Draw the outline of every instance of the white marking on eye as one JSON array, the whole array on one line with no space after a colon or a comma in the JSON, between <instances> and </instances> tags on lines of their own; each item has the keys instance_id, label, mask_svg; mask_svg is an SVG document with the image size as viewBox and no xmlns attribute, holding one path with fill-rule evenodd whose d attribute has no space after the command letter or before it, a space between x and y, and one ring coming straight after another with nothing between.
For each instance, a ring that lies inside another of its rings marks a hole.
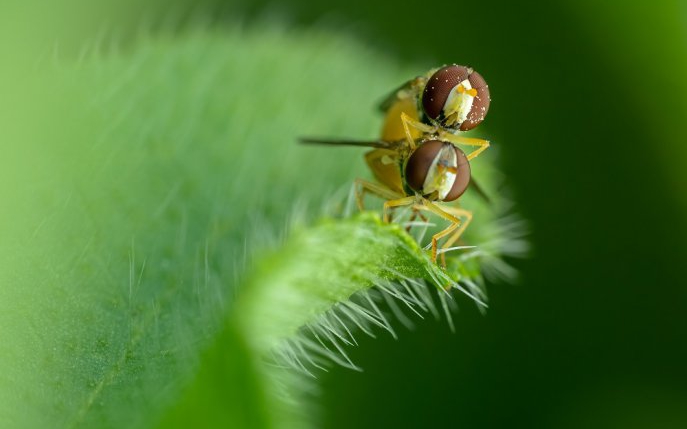
<instances>
[{"instance_id":1,"label":"white marking on eye","mask_svg":"<svg viewBox=\"0 0 687 429\"><path fill-rule=\"evenodd\" d=\"M441 149L432 162L428 170L427 175L423 184L423 194L427 195L437 191L439 200L443 200L450 192L456 179L456 173L452 173L447 169L457 169L457 156L454 147L450 144L445 144Z\"/></svg>"},{"instance_id":2,"label":"white marking on eye","mask_svg":"<svg viewBox=\"0 0 687 429\"><path fill-rule=\"evenodd\" d=\"M471 96L468 92L473 87L467 78L458 85L462 85L465 90L461 94L457 90L458 84L450 92L443 107L444 116L448 117L454 113L456 113L456 118L455 123L459 125L466 120L472 108L475 97Z\"/></svg>"}]
</instances>

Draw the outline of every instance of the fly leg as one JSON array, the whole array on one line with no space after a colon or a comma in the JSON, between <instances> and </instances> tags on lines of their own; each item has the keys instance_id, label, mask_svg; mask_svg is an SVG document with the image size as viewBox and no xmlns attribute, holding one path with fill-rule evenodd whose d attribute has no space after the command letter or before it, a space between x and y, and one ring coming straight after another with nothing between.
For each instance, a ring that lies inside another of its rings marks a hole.
<instances>
[{"instance_id":1,"label":"fly leg","mask_svg":"<svg viewBox=\"0 0 687 429\"><path fill-rule=\"evenodd\" d=\"M436 127L433 127L422 123L414 119L408 115L404 111L401 114L401 120L403 124L405 134L411 150L415 149L415 140L412 136L410 129L411 126L416 129L425 134L433 134L437 131Z\"/></svg>"},{"instance_id":2,"label":"fly leg","mask_svg":"<svg viewBox=\"0 0 687 429\"><path fill-rule=\"evenodd\" d=\"M444 237L452 233L462 225L460 219L445 211L437 205L429 200L423 199L422 204L418 204L417 207L420 210L424 210L429 211L450 222L451 224L443 230L433 235L431 245L431 260L436 263L438 246L438 241ZM442 259L443 266L445 267L445 260Z\"/></svg>"},{"instance_id":3,"label":"fly leg","mask_svg":"<svg viewBox=\"0 0 687 429\"><path fill-rule=\"evenodd\" d=\"M446 132L441 132L439 135L439 139L444 140L457 145L462 144L462 145L475 146L478 148L468 154L467 155L467 160L469 161L476 157L490 146L490 142L486 140L478 138L465 137Z\"/></svg>"},{"instance_id":4,"label":"fly leg","mask_svg":"<svg viewBox=\"0 0 687 429\"><path fill-rule=\"evenodd\" d=\"M384 186L361 179L355 179L355 195L357 204L360 211L364 211L364 197L366 192L376 195L384 199L391 200L397 199L403 196Z\"/></svg>"},{"instance_id":5,"label":"fly leg","mask_svg":"<svg viewBox=\"0 0 687 429\"><path fill-rule=\"evenodd\" d=\"M396 208L415 204L418 199L414 196L407 196L409 197L398 198L384 202L383 215L384 222L390 223L392 218L391 213L392 209Z\"/></svg>"},{"instance_id":6,"label":"fly leg","mask_svg":"<svg viewBox=\"0 0 687 429\"><path fill-rule=\"evenodd\" d=\"M409 219L409 224L406 228L406 232L410 232L411 229L413 225L412 224L418 216L423 222L428 222L428 218L422 214L418 208L414 206L412 209L412 213Z\"/></svg>"},{"instance_id":7,"label":"fly leg","mask_svg":"<svg viewBox=\"0 0 687 429\"><path fill-rule=\"evenodd\" d=\"M456 207L442 207L443 210L462 220L460 225L441 247L441 253L442 265L446 267L445 255L452 245L458 241L472 220L473 216L471 211Z\"/></svg>"}]
</instances>

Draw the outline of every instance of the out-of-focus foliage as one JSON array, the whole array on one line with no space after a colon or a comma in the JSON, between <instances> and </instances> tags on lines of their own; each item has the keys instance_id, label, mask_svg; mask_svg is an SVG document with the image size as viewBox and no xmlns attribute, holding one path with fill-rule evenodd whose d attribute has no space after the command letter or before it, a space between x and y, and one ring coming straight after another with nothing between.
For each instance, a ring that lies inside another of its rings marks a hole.
<instances>
[{"instance_id":1,"label":"out-of-focus foliage","mask_svg":"<svg viewBox=\"0 0 687 429\"><path fill-rule=\"evenodd\" d=\"M315 25L344 33L376 47L363 64L385 52L401 64L426 64L427 68L443 62L469 63L487 78L494 100L481 135L493 139L516 201L533 226L536 257L518 265L522 273L521 287L491 286L491 308L485 319L469 306L456 317L457 334L430 322L421 323L415 332L401 334L401 341L359 339L360 347L350 352L351 358L367 371L362 375L343 368L335 368L324 378L323 397L327 427L396 427L459 426L471 427L587 427L592 420L625 427L650 420L655 427L684 427L687 417L679 406L686 396L687 374L684 367L687 297L681 268L686 254L685 76L686 13L681 1L669 0L629 5L626 2L416 2L333 1L324 3L294 0L276 5L273 2L129 3L83 5L83 1L48 6L20 6L29 13L0 13L1 50L19 58L35 58L37 48L47 62L53 55L78 58L82 39L118 30L127 50L141 28L136 23L161 22L167 29L193 15L185 11L222 10L205 15L233 26L239 16L249 27L256 16L267 14L282 16L292 27ZM365 74L367 88L352 78L359 63L334 63L330 70L342 70L329 84L341 90L341 97L330 97L324 90L316 99L350 97L360 88L359 109L343 111L326 133L349 135L354 131L374 136L375 125L368 113L377 96L417 70L401 67L390 75ZM13 72L14 61L2 61L2 129L9 140L26 133L50 133L46 124L16 120L38 107L18 83L23 73ZM20 196L24 188L8 179L29 171L18 159L32 159L33 178L52 164L44 158L28 157L31 147L4 154L0 186L4 199ZM334 165L322 170L342 183L355 174L340 157L350 156L351 165L361 166L357 154L342 152ZM16 330L2 329L30 347L43 347L41 341ZM57 50L42 49L56 34L69 34ZM11 207L28 215L21 223L31 225L33 208ZM121 240L128 244L118 254L126 262L131 248L127 236ZM274 60L271 75L281 75L283 64ZM309 70L311 59L299 62L299 72ZM293 133L321 132L319 128L293 130ZM10 213L6 205L0 209L3 222ZM23 255L9 255L19 265ZM313 189L313 198L325 189Z\"/></svg>"},{"instance_id":2,"label":"out-of-focus foliage","mask_svg":"<svg viewBox=\"0 0 687 429\"><path fill-rule=\"evenodd\" d=\"M323 364L344 360L336 340L371 323L392 331L390 323L364 291L378 286L411 307L438 314L430 297L420 302L415 295L437 290L448 317L445 289L470 278L465 293L481 301L479 261L497 261L504 232L491 209L481 202L480 223L469 230L468 239L491 241L451 275L438 268L400 226L384 224L374 215L325 222L282 243L291 225L331 211L342 214L353 173L362 169L358 151L297 146L297 134L326 130L366 138L375 121L355 109L380 97L366 90L400 78L394 63L342 38L313 31L300 33L269 29L245 31L197 27L180 34L139 39L124 52L100 52L105 46L91 45L81 59L46 59L17 75L2 105L7 127L3 129L2 188L0 322L4 350L0 357L0 416L14 428L152 427L162 415L161 427L185 427L201 419L207 426L301 428L309 418L301 400L303 380L267 365L284 364L271 356L280 352L309 375ZM485 166L476 168L488 189L493 189L494 172ZM397 280L413 281L416 292L393 292ZM338 309L347 322L328 312ZM314 339L300 332L312 328ZM367 302L349 302L354 296Z\"/></svg>"}]
</instances>

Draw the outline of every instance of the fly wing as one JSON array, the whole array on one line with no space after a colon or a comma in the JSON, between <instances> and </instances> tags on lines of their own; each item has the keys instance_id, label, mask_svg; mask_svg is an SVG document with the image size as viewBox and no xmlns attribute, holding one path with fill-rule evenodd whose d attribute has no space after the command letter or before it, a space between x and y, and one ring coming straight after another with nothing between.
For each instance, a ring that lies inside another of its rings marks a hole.
<instances>
[{"instance_id":1,"label":"fly wing","mask_svg":"<svg viewBox=\"0 0 687 429\"><path fill-rule=\"evenodd\" d=\"M377 180L393 191L401 195L406 195L403 186L403 181L401 173L401 160L398 151L387 149L374 149L365 153L365 161Z\"/></svg>"},{"instance_id":2,"label":"fly wing","mask_svg":"<svg viewBox=\"0 0 687 429\"><path fill-rule=\"evenodd\" d=\"M402 84L389 93L378 105L378 110L382 112L387 112L397 100L408 97L414 97L416 92L423 82L423 77L417 77Z\"/></svg>"}]
</instances>

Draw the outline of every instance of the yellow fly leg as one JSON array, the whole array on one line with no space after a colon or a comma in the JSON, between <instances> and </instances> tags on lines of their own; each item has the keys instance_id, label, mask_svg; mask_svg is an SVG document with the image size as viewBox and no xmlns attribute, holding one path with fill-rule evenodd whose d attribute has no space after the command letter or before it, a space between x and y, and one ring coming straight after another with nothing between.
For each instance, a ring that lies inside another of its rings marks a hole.
<instances>
[{"instance_id":1,"label":"yellow fly leg","mask_svg":"<svg viewBox=\"0 0 687 429\"><path fill-rule=\"evenodd\" d=\"M397 150L387 149L376 149L365 153L365 160L368 166L373 173L376 179L393 191L402 196L404 195L400 166L399 154Z\"/></svg>"},{"instance_id":2,"label":"yellow fly leg","mask_svg":"<svg viewBox=\"0 0 687 429\"><path fill-rule=\"evenodd\" d=\"M412 211L412 213L409 219L409 224L406 228L406 232L410 232L411 229L416 218L419 216L423 223L424 222L428 222L428 218L424 216L416 206L413 206Z\"/></svg>"},{"instance_id":3,"label":"yellow fly leg","mask_svg":"<svg viewBox=\"0 0 687 429\"><path fill-rule=\"evenodd\" d=\"M421 123L418 119L414 118L403 112L401 115L401 120L403 127L406 139L408 142L411 149L415 149L415 139L423 133L426 134L435 134L438 128ZM414 128L415 133L412 133L410 127Z\"/></svg>"},{"instance_id":4,"label":"yellow fly leg","mask_svg":"<svg viewBox=\"0 0 687 429\"><path fill-rule=\"evenodd\" d=\"M442 247L442 249L446 249L458 241L463 233L466 229L472 220L473 216L472 212L458 207L454 207L442 206L442 209L447 212L458 218L463 219L460 227L445 243Z\"/></svg>"},{"instance_id":5,"label":"yellow fly leg","mask_svg":"<svg viewBox=\"0 0 687 429\"><path fill-rule=\"evenodd\" d=\"M438 245L439 240L455 231L461 224L460 219L445 211L433 202L424 199L422 204L418 205L418 209L429 211L452 223L447 228L433 235L431 246L431 257L433 262L436 262ZM445 262L443 258L441 262Z\"/></svg>"},{"instance_id":6,"label":"yellow fly leg","mask_svg":"<svg viewBox=\"0 0 687 429\"><path fill-rule=\"evenodd\" d=\"M383 218L384 222L391 223L391 217L390 213L392 209L396 208L415 204L417 200L417 196L408 196L401 198L393 199L385 202L383 210Z\"/></svg>"},{"instance_id":7,"label":"yellow fly leg","mask_svg":"<svg viewBox=\"0 0 687 429\"><path fill-rule=\"evenodd\" d=\"M450 142L457 145L459 144L471 146L475 146L479 147L467 155L467 160L469 161L476 157L490 146L490 142L484 139L476 138L465 137L445 132L441 132L439 138L443 140Z\"/></svg>"},{"instance_id":8,"label":"yellow fly leg","mask_svg":"<svg viewBox=\"0 0 687 429\"><path fill-rule=\"evenodd\" d=\"M447 240L442 246L441 259L442 257L442 265L446 267L445 255L452 245L458 241L472 220L473 217L472 212L461 208L455 207L442 206L443 210L451 214L455 217L461 219L461 224L457 229Z\"/></svg>"},{"instance_id":9,"label":"yellow fly leg","mask_svg":"<svg viewBox=\"0 0 687 429\"><path fill-rule=\"evenodd\" d=\"M395 200L402 196L402 194L397 193L381 185L361 179L355 179L355 195L357 204L360 211L364 211L364 196L367 191L382 198L388 200Z\"/></svg>"}]
</instances>

